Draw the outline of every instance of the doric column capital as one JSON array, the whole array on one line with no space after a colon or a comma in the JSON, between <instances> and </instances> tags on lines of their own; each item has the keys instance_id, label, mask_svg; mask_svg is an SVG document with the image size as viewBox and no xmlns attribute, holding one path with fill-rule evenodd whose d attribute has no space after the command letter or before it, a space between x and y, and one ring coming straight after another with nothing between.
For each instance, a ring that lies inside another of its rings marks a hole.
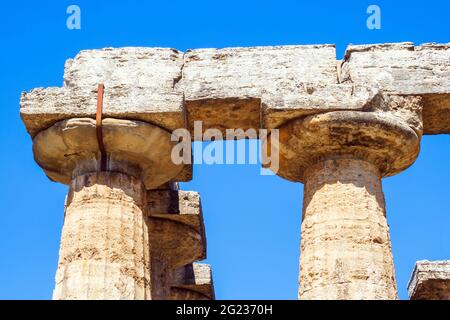
<instances>
[{"instance_id":1,"label":"doric column capital","mask_svg":"<svg viewBox=\"0 0 450 320\"><path fill-rule=\"evenodd\" d=\"M420 147L420 139L418 133L401 118L393 114L385 112L339 111L333 111L295 119L280 127L279 143L273 150L279 150L279 168L278 175L290 180L304 182L305 171L311 166L323 160L344 158L364 160L373 164L378 168L382 177L394 175L404 170L414 162L418 155ZM267 139L265 143L271 143L271 139Z\"/></svg>"},{"instance_id":2,"label":"doric column capital","mask_svg":"<svg viewBox=\"0 0 450 320\"><path fill-rule=\"evenodd\" d=\"M182 171L183 166L175 164L171 161L171 150L175 143L171 141L169 132L154 125L139 121L107 118L102 121L103 142L107 155L107 162L106 171L122 172L136 177L143 181L147 189L153 189L169 181ZM49 128L38 133L33 139L33 149L36 162L41 166L49 178L55 181L67 184L76 176L87 173L100 171L100 150L97 138L95 120L88 118L74 118L58 122Z\"/></svg>"}]
</instances>

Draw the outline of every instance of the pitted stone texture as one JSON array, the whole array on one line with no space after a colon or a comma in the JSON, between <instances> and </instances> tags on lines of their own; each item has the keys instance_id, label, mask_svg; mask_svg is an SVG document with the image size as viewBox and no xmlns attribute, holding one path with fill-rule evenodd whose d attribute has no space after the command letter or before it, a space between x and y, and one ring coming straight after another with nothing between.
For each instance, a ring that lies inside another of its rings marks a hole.
<instances>
[{"instance_id":1,"label":"pitted stone texture","mask_svg":"<svg viewBox=\"0 0 450 320\"><path fill-rule=\"evenodd\" d=\"M144 185L138 180L130 176L118 173L100 172L76 177L71 184L68 197L61 242L60 253L56 282L53 299L151 299L150 282L150 272L147 219L145 212L146 196Z\"/></svg>"},{"instance_id":2,"label":"pitted stone texture","mask_svg":"<svg viewBox=\"0 0 450 320\"><path fill-rule=\"evenodd\" d=\"M423 109L424 132L427 134L450 133L450 117L446 117L450 111L450 44L426 44L416 47L411 43L393 44L365 45L348 47L342 67L342 73L340 77L343 82L350 82L356 85L364 85L377 88L389 94L422 96L424 104Z\"/></svg>"},{"instance_id":3,"label":"pitted stone texture","mask_svg":"<svg viewBox=\"0 0 450 320\"><path fill-rule=\"evenodd\" d=\"M103 110L104 117L110 117L137 120L149 122L170 130L184 127L183 93L174 86L181 77L181 71L183 63L183 54L174 49L154 48L123 48L115 49L109 49L81 51L73 60L68 60L65 70L64 87L60 88L35 89L27 93L23 93L21 99L21 116L29 133L33 136L57 122L68 118L85 117L95 118L97 97L97 85L102 82L105 86L105 90Z\"/></svg>"},{"instance_id":4,"label":"pitted stone texture","mask_svg":"<svg viewBox=\"0 0 450 320\"><path fill-rule=\"evenodd\" d=\"M283 93L287 94L293 89L306 92L311 86L337 83L336 60L335 47L331 45L320 45L316 46L291 46L212 49L201 49L188 51L185 55L182 79L179 84L183 88L185 95L189 129L193 130L193 121L202 119L205 128L211 127L220 129L233 128L247 129L260 127L260 115L261 99L264 93L268 94L273 93L279 95Z\"/></svg>"},{"instance_id":5,"label":"pitted stone texture","mask_svg":"<svg viewBox=\"0 0 450 320\"><path fill-rule=\"evenodd\" d=\"M206 258L206 239L201 208L200 196L197 192L173 190L152 190L147 192L148 210L148 216L150 220L150 237L153 243L159 243L153 247L168 261L170 266L175 267L180 267L192 262Z\"/></svg>"},{"instance_id":6,"label":"pitted stone texture","mask_svg":"<svg viewBox=\"0 0 450 320\"><path fill-rule=\"evenodd\" d=\"M310 167L306 173L305 182L300 260L299 299L396 299L397 295L388 226L385 217L385 204L381 186L381 176L377 167L365 161L345 159L327 160Z\"/></svg>"},{"instance_id":7,"label":"pitted stone texture","mask_svg":"<svg viewBox=\"0 0 450 320\"><path fill-rule=\"evenodd\" d=\"M428 94L422 95L423 103L423 118L424 134L450 134L450 93L445 94Z\"/></svg>"},{"instance_id":8,"label":"pitted stone texture","mask_svg":"<svg viewBox=\"0 0 450 320\"><path fill-rule=\"evenodd\" d=\"M69 88L85 88L88 90L100 83L112 88L117 85L129 85L135 87L141 87L149 90L153 89L157 92L163 89L173 88L181 75L180 71L183 64L183 53L175 49L165 48L126 47L122 48L107 48L100 50L83 50L72 60L67 60L64 75L64 85Z\"/></svg>"},{"instance_id":9,"label":"pitted stone texture","mask_svg":"<svg viewBox=\"0 0 450 320\"><path fill-rule=\"evenodd\" d=\"M415 47L409 43L377 45L350 46L342 65L336 63L335 48L331 45L262 47L191 50L184 54L173 49L153 48L125 48L82 51L76 58L66 63L65 84L62 88L35 89L21 96L21 116L31 136L61 120L78 117L94 117L97 97L97 83L105 82L104 116L149 122L170 130L187 127L192 130L194 121L203 120L203 129L218 128L224 130L228 128L275 128L296 117L335 110L362 110L372 99L374 94L380 90L388 95L407 96L421 96L424 105L423 120L426 134L450 132L449 102L450 98L450 52L449 45L426 45ZM413 112L402 112L397 104L394 113L412 125L414 130L421 126L421 119Z\"/></svg>"},{"instance_id":10,"label":"pitted stone texture","mask_svg":"<svg viewBox=\"0 0 450 320\"><path fill-rule=\"evenodd\" d=\"M171 187L166 190L155 190L149 191L147 199L148 199L148 215L156 215L161 214L178 216L179 215L201 216L201 201L199 193L194 191L185 191L176 189Z\"/></svg>"},{"instance_id":11,"label":"pitted stone texture","mask_svg":"<svg viewBox=\"0 0 450 320\"><path fill-rule=\"evenodd\" d=\"M272 144L270 137L263 142L263 147L267 146L267 150L274 150L279 152L279 165L277 175L293 181L306 182L304 174L307 169L318 162L328 159L344 158L365 160L372 163L378 167L382 176L389 176L394 175L404 170L414 162L418 155L420 148L419 144L420 140L416 133L409 126L394 115L382 112L335 111L309 116L291 121L281 127L279 133L279 143Z\"/></svg>"},{"instance_id":12,"label":"pitted stone texture","mask_svg":"<svg viewBox=\"0 0 450 320\"><path fill-rule=\"evenodd\" d=\"M151 243L152 287L152 295L153 299L169 299L172 295L171 287L179 269L196 261L206 258L206 239L201 208L200 196L196 192L173 190L152 190L147 193L149 225L149 238Z\"/></svg>"},{"instance_id":13,"label":"pitted stone texture","mask_svg":"<svg viewBox=\"0 0 450 320\"><path fill-rule=\"evenodd\" d=\"M290 87L288 86L273 88L277 91L269 92L265 92L262 97L262 111L263 127L269 129L277 128L290 120L312 114L326 112L342 110L353 111L362 111L369 108L378 98L381 94L378 91L368 87L360 86L356 86L352 84L306 84Z\"/></svg>"},{"instance_id":14,"label":"pitted stone texture","mask_svg":"<svg viewBox=\"0 0 450 320\"><path fill-rule=\"evenodd\" d=\"M183 170L183 165L176 165L171 160L171 151L176 142L172 142L170 133L154 125L139 121L115 119L106 118L102 122L103 141L107 155L107 171L114 171L126 173L142 179L148 189L153 189L175 178ZM97 139L95 120L88 118L76 118L58 122L48 129L40 132L33 140L33 150L36 162L42 167L49 178L55 181L67 184L75 177L81 174L98 171L100 166L100 152Z\"/></svg>"},{"instance_id":15,"label":"pitted stone texture","mask_svg":"<svg viewBox=\"0 0 450 320\"><path fill-rule=\"evenodd\" d=\"M364 111L373 112L383 115L383 113L389 117L397 118L397 122L403 122L415 131L419 138L421 138L423 133L423 97L411 95L406 96L402 95L397 95L377 94L374 99L364 107Z\"/></svg>"},{"instance_id":16,"label":"pitted stone texture","mask_svg":"<svg viewBox=\"0 0 450 320\"><path fill-rule=\"evenodd\" d=\"M210 265L197 263L193 263L185 266L174 271L172 281L170 299L173 300L212 300L215 298L212 274Z\"/></svg>"},{"instance_id":17,"label":"pitted stone texture","mask_svg":"<svg viewBox=\"0 0 450 320\"><path fill-rule=\"evenodd\" d=\"M450 300L450 260L438 261L430 261L425 260L421 261L417 261L412 276L408 285L408 292L411 300Z\"/></svg>"},{"instance_id":18,"label":"pitted stone texture","mask_svg":"<svg viewBox=\"0 0 450 320\"><path fill-rule=\"evenodd\" d=\"M357 84L375 86L389 93L408 95L406 94L416 95L436 93L450 93L450 45L440 45L426 44L422 46L414 47L413 43L399 43L395 44L389 44L350 46L347 49L342 67L342 78L343 82L350 81Z\"/></svg>"}]
</instances>

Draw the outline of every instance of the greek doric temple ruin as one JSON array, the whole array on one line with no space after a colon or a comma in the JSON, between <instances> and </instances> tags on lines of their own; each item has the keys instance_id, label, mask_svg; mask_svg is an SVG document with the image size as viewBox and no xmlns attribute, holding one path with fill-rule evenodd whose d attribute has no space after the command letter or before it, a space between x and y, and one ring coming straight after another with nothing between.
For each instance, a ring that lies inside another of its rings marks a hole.
<instances>
[{"instance_id":1,"label":"greek doric temple ruin","mask_svg":"<svg viewBox=\"0 0 450 320\"><path fill-rule=\"evenodd\" d=\"M163 48L125 48L82 51L65 65L64 86L56 88L38 88L22 94L20 110L22 119L32 139L35 160L51 180L69 185L53 299L214 299L214 292L210 266L196 262L206 257L206 239L199 193L179 190L178 183L192 180L192 165L171 162L171 152L176 142L171 140L171 133L180 127L192 131L195 121L202 121L203 129L268 129L269 135L261 142L279 155L278 176L304 184L298 295L300 299L398 299L389 230L381 181L385 177L399 174L412 165L419 154L422 135L450 134L450 44L389 44L348 46L343 60L337 60L335 45L286 46L190 50L186 52ZM450 299L450 261L422 262L417 263L408 288L412 299ZM276 128L280 135L276 143L269 139Z\"/></svg>"}]
</instances>

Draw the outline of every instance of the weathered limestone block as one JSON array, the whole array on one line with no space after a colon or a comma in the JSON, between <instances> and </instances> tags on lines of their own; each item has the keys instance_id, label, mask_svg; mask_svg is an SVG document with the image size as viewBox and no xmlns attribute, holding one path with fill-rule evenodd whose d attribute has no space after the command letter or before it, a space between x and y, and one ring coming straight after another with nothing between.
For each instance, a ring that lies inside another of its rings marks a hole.
<instances>
[{"instance_id":1,"label":"weathered limestone block","mask_svg":"<svg viewBox=\"0 0 450 320\"><path fill-rule=\"evenodd\" d=\"M424 45L417 48L408 43L380 45L349 46L343 62L336 62L334 45L207 49L191 50L184 54L172 49L154 48L125 48L82 51L75 59L67 61L63 88L39 88L23 94L21 100L21 116L32 138L35 159L51 180L78 186L82 177L99 175L98 182L80 190L83 201L74 202L69 199L66 210L73 217L81 216L77 207L93 211L92 219L103 215L103 201L113 210L125 210L131 224L140 226L142 222L136 217L139 210L148 218L147 236L142 238L143 246L149 246L150 276L123 280L125 289L115 283L117 271L103 284L104 298L131 297L159 299L204 297L208 296L188 274L195 269L191 262L205 258L206 244L198 194L165 189L175 181L185 181L191 178L191 166L174 165L169 156L175 142L170 142L170 131L186 127L192 130L194 121L203 120L203 128L280 129L280 143L274 149L280 151L279 175L287 179L305 183L305 197L299 298L394 299L396 292L389 237L380 179L403 171L416 160L421 134L450 133L450 45ZM82 255L80 263L67 260L63 250L55 297L99 296L97 279L103 279L109 270L83 269L85 265L95 266L98 254ZM131 183L112 183L120 190L114 190L102 176L122 175L145 186L148 206L129 209L131 203L140 203L141 198L113 198L117 193L128 194ZM98 83L106 85L103 109L103 139L107 155L107 172L100 173L100 153L96 133L95 118ZM125 257L127 275L141 275L141 264L131 265ZM75 223L69 218L62 236L70 239ZM101 227L90 223L79 232L82 236ZM106 226L120 231L122 227L111 217ZM101 254L108 254L110 248L99 248L102 261L110 261ZM97 193L105 194L106 200L98 200ZM141 256L132 249L133 254L140 262ZM148 295L146 282L151 284Z\"/></svg>"},{"instance_id":2,"label":"weathered limestone block","mask_svg":"<svg viewBox=\"0 0 450 320\"><path fill-rule=\"evenodd\" d=\"M152 190L147 192L149 226L149 237L151 245L152 285L152 295L153 299L168 299L172 296L171 289L173 284L185 284L179 278L180 269L187 268L195 261L201 260L206 258L206 239L201 208L200 197L198 193L194 192L175 190Z\"/></svg>"},{"instance_id":3,"label":"weathered limestone block","mask_svg":"<svg viewBox=\"0 0 450 320\"><path fill-rule=\"evenodd\" d=\"M398 95L381 93L376 95L374 99L364 107L363 111L372 112L377 113L384 117L388 117L394 119L393 121L407 124L410 128L414 130L420 139L423 134L423 119L422 115L423 107L423 99L421 96L411 95Z\"/></svg>"},{"instance_id":4,"label":"weathered limestone block","mask_svg":"<svg viewBox=\"0 0 450 320\"><path fill-rule=\"evenodd\" d=\"M374 85L379 88L390 93L407 95L408 94L417 95L435 93L448 93L450 90L450 44L425 44L421 46L415 46L411 43L396 43L394 44L350 45L347 49L342 67L342 73L341 77L343 82L349 81L360 84Z\"/></svg>"},{"instance_id":5,"label":"weathered limestone block","mask_svg":"<svg viewBox=\"0 0 450 320\"><path fill-rule=\"evenodd\" d=\"M286 122L296 118L318 113L342 110L355 111L362 111L368 108L381 94L376 90L362 86L355 86L352 84L326 84L328 85L306 83L299 86L290 88L287 86L272 92L265 92L262 97L262 111L263 127L269 129L277 128Z\"/></svg>"},{"instance_id":6,"label":"weathered limestone block","mask_svg":"<svg viewBox=\"0 0 450 320\"><path fill-rule=\"evenodd\" d=\"M123 47L125 48L107 48L99 50L83 50L73 59L69 59L66 63L64 75L64 85L69 88L86 88L88 91L99 83L103 83L108 87L113 87L117 85L127 85L145 88L149 90L154 89L158 92L172 92L175 84L181 76L181 69L183 62L183 53L171 48Z\"/></svg>"},{"instance_id":7,"label":"weathered limestone block","mask_svg":"<svg viewBox=\"0 0 450 320\"><path fill-rule=\"evenodd\" d=\"M450 260L440 261L430 261L424 260L422 261L417 261L412 275L408 285L408 292L411 300L450 300Z\"/></svg>"},{"instance_id":8,"label":"weathered limestone block","mask_svg":"<svg viewBox=\"0 0 450 320\"><path fill-rule=\"evenodd\" d=\"M358 85L370 86L381 90L389 94L400 95L411 95L420 96L423 100L423 118L425 134L450 133L450 44L426 44L416 47L411 43L399 43L397 44L362 45L348 47L342 66L341 82L348 82Z\"/></svg>"},{"instance_id":9,"label":"weathered limestone block","mask_svg":"<svg viewBox=\"0 0 450 320\"><path fill-rule=\"evenodd\" d=\"M171 300L214 300L215 296L211 268L208 264L193 263L178 269L174 272L171 286L170 297Z\"/></svg>"},{"instance_id":10,"label":"weathered limestone block","mask_svg":"<svg viewBox=\"0 0 450 320\"><path fill-rule=\"evenodd\" d=\"M170 130L184 127L183 93L174 86L181 77L181 71L183 63L183 54L174 49L154 48L127 48L82 51L72 60L67 60L63 88L39 88L22 94L21 101L21 116L29 133L33 136L57 122L65 119L81 117L95 118L97 95L97 85L102 82L105 86L105 90L103 112L105 117L109 117L136 120L152 123Z\"/></svg>"},{"instance_id":11,"label":"weathered limestone block","mask_svg":"<svg viewBox=\"0 0 450 320\"><path fill-rule=\"evenodd\" d=\"M290 121L279 128L279 143L274 146L279 152L279 169L277 174L287 179L305 183L303 210L299 286L299 299L396 299L397 295L388 226L386 220L384 197L381 188L381 178L399 173L409 167L418 156L420 137L402 118L385 112L367 111L336 111L312 115ZM271 141L270 137L262 143L267 146Z\"/></svg>"},{"instance_id":12,"label":"weathered limestone block","mask_svg":"<svg viewBox=\"0 0 450 320\"><path fill-rule=\"evenodd\" d=\"M317 46L295 46L261 47L214 49L201 49L188 51L185 55L182 79L179 84L184 89L189 127L192 131L194 120L202 120L205 128L218 128L223 130L227 128L256 129L260 127L260 119L261 99L264 93L270 97L270 92L276 92L278 97L283 94L289 94L293 88L301 91L317 85L336 84L337 80L335 47L331 45L321 45Z\"/></svg>"},{"instance_id":13,"label":"weathered limestone block","mask_svg":"<svg viewBox=\"0 0 450 320\"><path fill-rule=\"evenodd\" d=\"M58 270L56 276L56 285L53 296L54 299L151 299L150 282L150 270L146 208L146 193L145 188L141 181L127 174L108 172L100 172L78 176L71 182L65 213L65 219L62 234Z\"/></svg>"}]
</instances>

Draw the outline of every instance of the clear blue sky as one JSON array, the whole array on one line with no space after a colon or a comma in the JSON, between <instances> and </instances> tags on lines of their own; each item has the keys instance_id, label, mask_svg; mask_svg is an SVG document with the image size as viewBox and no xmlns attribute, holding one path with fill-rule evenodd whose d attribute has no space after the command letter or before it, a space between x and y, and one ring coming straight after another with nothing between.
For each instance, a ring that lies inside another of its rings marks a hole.
<instances>
[{"instance_id":1,"label":"clear blue sky","mask_svg":"<svg viewBox=\"0 0 450 320\"><path fill-rule=\"evenodd\" d=\"M342 57L347 44L411 41L417 44L425 42L450 42L450 5L447 0L409 1L320 1L153 1L94 1L90 0L26 1L1 1L0 8L0 103L2 110L0 161L0 298L50 299L53 290L60 235L63 219L63 202L67 187L49 181L33 160L31 141L19 117L19 94L35 87L61 86L64 62L82 49L128 46L155 46L172 47L182 50L205 47L333 43L337 45L338 58ZM297 299L297 286L302 192L303 186L272 176L259 176L259 165L201 165L194 168L194 181L182 185L182 189L199 191L202 197L208 241L208 261L213 267L217 298ZM446 136L431 136L423 138L421 155L413 167L398 176L383 180L400 297L406 299L406 283L417 259L450 259L450 138ZM380 5L382 12L382 30L371 31L366 28L366 8L371 4ZM82 30L75 31L66 29L66 7L71 4L79 5L82 12Z\"/></svg>"}]
</instances>

